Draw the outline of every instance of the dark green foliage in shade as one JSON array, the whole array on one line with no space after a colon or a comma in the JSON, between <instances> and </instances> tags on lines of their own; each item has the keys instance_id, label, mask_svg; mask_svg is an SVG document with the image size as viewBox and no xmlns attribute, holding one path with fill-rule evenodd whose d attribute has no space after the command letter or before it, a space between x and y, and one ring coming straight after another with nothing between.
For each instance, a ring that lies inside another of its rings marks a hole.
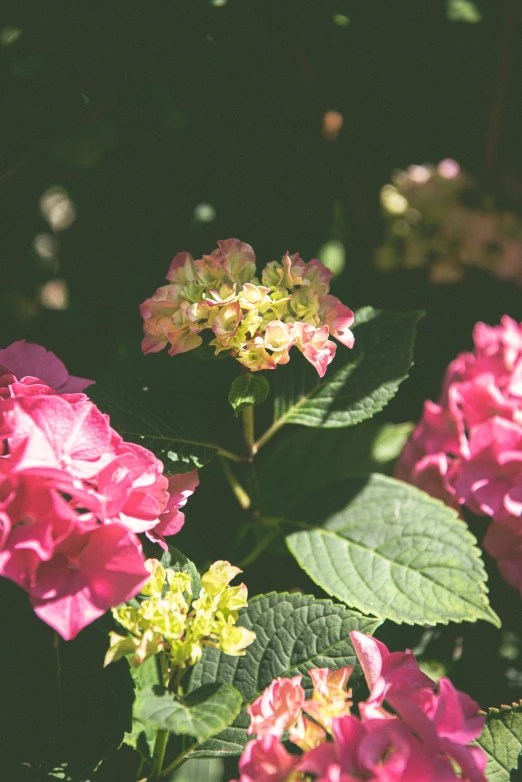
<instances>
[{"instance_id":1,"label":"dark green foliage in shade","mask_svg":"<svg viewBox=\"0 0 522 782\"><path fill-rule=\"evenodd\" d=\"M260 454L258 473L262 511L266 516L280 517L317 491L349 476L391 471L394 461L399 455L413 428L412 423L394 424L371 420L358 426L345 429L323 429L297 427L285 432L274 447L263 450Z\"/></svg>"},{"instance_id":2,"label":"dark green foliage in shade","mask_svg":"<svg viewBox=\"0 0 522 782\"><path fill-rule=\"evenodd\" d=\"M281 423L295 423L313 427L331 428L352 426L374 416L394 397L400 384L407 376L412 363L413 349L417 325L424 313L420 312L401 313L364 307L355 313L354 335L355 343L352 350L338 344L336 355L324 378L318 378L317 372L303 359L296 355L287 366L278 367L273 384L274 394L274 421Z\"/></svg>"},{"instance_id":3,"label":"dark green foliage in shade","mask_svg":"<svg viewBox=\"0 0 522 782\"><path fill-rule=\"evenodd\" d=\"M187 472L202 467L215 457L219 449L208 429L202 422L200 413L187 398L168 385L146 380L134 383L128 378L118 378L114 376L93 386L89 395L110 418L111 424L125 440L134 442L152 451L165 464L165 474L169 475Z\"/></svg>"}]
</instances>

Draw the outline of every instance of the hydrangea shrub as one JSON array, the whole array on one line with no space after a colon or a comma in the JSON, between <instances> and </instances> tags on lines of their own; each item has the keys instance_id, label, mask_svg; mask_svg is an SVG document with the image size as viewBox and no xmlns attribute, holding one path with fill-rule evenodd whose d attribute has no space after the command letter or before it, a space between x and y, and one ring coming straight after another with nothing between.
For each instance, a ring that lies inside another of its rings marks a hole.
<instances>
[{"instance_id":1,"label":"hydrangea shrub","mask_svg":"<svg viewBox=\"0 0 522 782\"><path fill-rule=\"evenodd\" d=\"M396 313L364 308L355 312L330 293L331 273L321 262L287 253L258 272L251 246L231 238L198 260L183 251L172 260L165 284L141 305L144 362L131 378L114 376L94 381L70 375L60 359L42 346L20 341L0 351L0 575L26 607L35 632L55 654L62 732L67 719L76 743L16 755L11 778L89 780L175 780L182 766L197 776L204 759L238 759L234 776L241 782L479 782L508 780L522 747L519 706L485 712L444 674L435 681L410 650L393 652L373 636L383 622L427 626L459 621L501 623L488 598L486 570L475 538L462 517L463 506L493 519L484 543L511 584L521 587L522 458L522 327L506 316L499 326L476 325L474 352L460 355L449 367L438 403L427 402L422 420L403 449L393 478L384 474L403 448L407 428L369 422L393 397L409 373L419 313ZM67 688L92 671L107 685L120 720L109 741L95 743L74 733L81 702L70 708ZM203 542L211 525L223 533L215 555L198 567L171 543L182 529ZM266 591L249 597L247 581L262 557ZM96 650L68 668L68 655L94 637ZM291 590L296 571L309 590L273 591L271 579ZM222 396L217 371L224 359L230 381ZM208 493L213 518L203 515L198 499ZM74 757L77 745L90 747L81 764ZM167 347L161 376L153 367ZM277 558L289 575L269 567ZM229 498L238 510L230 519ZM244 571L245 584L233 582Z\"/></svg>"}]
</instances>

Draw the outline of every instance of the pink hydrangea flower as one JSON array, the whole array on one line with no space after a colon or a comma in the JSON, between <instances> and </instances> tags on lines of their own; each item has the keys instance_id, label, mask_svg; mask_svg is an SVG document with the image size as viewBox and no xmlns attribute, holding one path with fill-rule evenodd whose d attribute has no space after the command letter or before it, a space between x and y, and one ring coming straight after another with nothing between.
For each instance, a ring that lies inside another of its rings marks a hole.
<instances>
[{"instance_id":1,"label":"pink hydrangea flower","mask_svg":"<svg viewBox=\"0 0 522 782\"><path fill-rule=\"evenodd\" d=\"M312 699L304 699L299 677L274 681L248 711L251 717L250 731L263 737L248 745L240 765L242 773L239 782L301 779L300 774L311 774L316 782L459 782L485 782L486 755L481 748L469 745L482 733L485 719L479 712L479 705L466 694L456 690L448 679L442 678L438 685L421 671L411 651L390 652L383 643L355 630L350 635L369 689L369 697L359 705L360 718L350 714L349 692L346 687L353 669L350 665L339 670L319 669L308 671L315 685ZM287 730L289 740L302 750L301 756L282 756L272 760L269 770L261 763L251 765L252 757L264 759L265 749L281 751L280 739ZM315 707L324 707L329 711L325 720L323 711ZM301 716L301 711L307 712L314 720Z\"/></svg>"},{"instance_id":2,"label":"pink hydrangea flower","mask_svg":"<svg viewBox=\"0 0 522 782\"><path fill-rule=\"evenodd\" d=\"M496 559L500 572L507 583L519 590L522 598L522 520L518 517L509 516L500 521L496 521L490 524L483 542L484 547L489 554Z\"/></svg>"},{"instance_id":3,"label":"pink hydrangea flower","mask_svg":"<svg viewBox=\"0 0 522 782\"><path fill-rule=\"evenodd\" d=\"M522 516L522 426L500 417L493 417L473 430L469 440L469 455L460 461L458 469L454 471L453 482L459 501L466 504L474 513L490 515L498 521L508 515Z\"/></svg>"},{"instance_id":4,"label":"pink hydrangea flower","mask_svg":"<svg viewBox=\"0 0 522 782\"><path fill-rule=\"evenodd\" d=\"M93 403L86 399L73 404L59 395L39 395L19 398L11 402L5 413L5 417L13 432L9 442L11 452L19 456L12 468L17 472L30 470L35 474L51 476L65 472L74 479L88 479L97 474L111 460L111 430L107 418Z\"/></svg>"},{"instance_id":5,"label":"pink hydrangea flower","mask_svg":"<svg viewBox=\"0 0 522 782\"><path fill-rule=\"evenodd\" d=\"M13 375L19 380L26 378L38 379L55 390L59 394L81 392L95 381L70 375L62 361L52 352L35 343L27 343L24 339L13 343L5 349L0 349L0 375L6 374Z\"/></svg>"},{"instance_id":6,"label":"pink hydrangea flower","mask_svg":"<svg viewBox=\"0 0 522 782\"><path fill-rule=\"evenodd\" d=\"M373 782L440 782L445 779L457 780L456 776L436 776L437 770L436 764L412 733L397 720L384 720L376 719L363 722L352 716L344 716L334 720L333 728L334 742L326 743L312 750L304 756L299 765L299 769L317 775L319 782L352 782L363 779Z\"/></svg>"},{"instance_id":7,"label":"pink hydrangea flower","mask_svg":"<svg viewBox=\"0 0 522 782\"><path fill-rule=\"evenodd\" d=\"M336 345L328 339L329 334L328 327L324 326L318 329L305 323L295 322L294 327L297 338L296 344L298 348L309 362L314 366L321 378L325 375L327 367L334 358L336 350Z\"/></svg>"},{"instance_id":8,"label":"pink hydrangea flower","mask_svg":"<svg viewBox=\"0 0 522 782\"><path fill-rule=\"evenodd\" d=\"M298 675L291 678L277 678L265 690L262 695L253 702L246 710L251 722L247 732L251 734L255 734L259 737L270 735L280 737L294 725L300 717L305 698L305 694L301 685L302 677Z\"/></svg>"},{"instance_id":9,"label":"pink hydrangea flower","mask_svg":"<svg viewBox=\"0 0 522 782\"><path fill-rule=\"evenodd\" d=\"M125 442L110 426L109 419L83 393L59 394L39 378L24 377L18 382L13 375L3 375L0 389L0 575L10 579L27 591L37 614L67 639L73 638L84 627L106 611L136 595L150 575L144 565L142 547L135 533L145 533L166 548L164 537L178 532L184 521L182 508L198 484L197 472L169 478L163 475L163 465L151 452L139 445Z\"/></svg>"},{"instance_id":10,"label":"pink hydrangea flower","mask_svg":"<svg viewBox=\"0 0 522 782\"><path fill-rule=\"evenodd\" d=\"M476 324L473 331L474 351L459 355L447 368L439 403L426 401L422 418L404 449L395 471L396 477L416 485L454 508L464 505L477 514L490 516L496 523L516 517L522 519L522 325L504 315L499 325ZM499 565L508 582L518 586L517 565L501 563L516 562L516 554L511 561L505 558L504 543L516 530L516 523L510 520L503 528L493 527L487 539L492 551L499 552Z\"/></svg>"},{"instance_id":11,"label":"pink hydrangea flower","mask_svg":"<svg viewBox=\"0 0 522 782\"><path fill-rule=\"evenodd\" d=\"M287 782L294 777L294 771L299 760L298 756L290 755L276 735L267 735L257 740L249 742L246 746L239 763L240 779L234 782Z\"/></svg>"},{"instance_id":12,"label":"pink hydrangea flower","mask_svg":"<svg viewBox=\"0 0 522 782\"><path fill-rule=\"evenodd\" d=\"M366 718L378 717L382 716L382 703L387 699L393 706L392 696L397 692L409 692L424 688L431 688L433 684L432 680L420 671L417 661L410 650L391 653L383 643L372 637L356 631L351 631L350 636L370 692L369 698L359 708Z\"/></svg>"},{"instance_id":13,"label":"pink hydrangea flower","mask_svg":"<svg viewBox=\"0 0 522 782\"><path fill-rule=\"evenodd\" d=\"M153 353L167 347L170 355L186 352L202 345L201 332L210 328L214 335L210 343L217 355L225 350L251 371L272 370L290 360L289 350L295 344L322 378L335 354L336 344L327 338L331 335L347 347L353 347L354 339L351 327L354 321L353 312L328 292L332 273L316 258L307 263L297 254L286 253L280 261L270 261L261 272L261 282L256 278L255 256L251 246L236 239L218 241L218 249L196 261L188 252L177 253L167 273L168 285L161 286L152 297L145 300L139 308L144 324L143 353Z\"/></svg>"},{"instance_id":14,"label":"pink hydrangea flower","mask_svg":"<svg viewBox=\"0 0 522 782\"><path fill-rule=\"evenodd\" d=\"M312 699L306 701L302 709L327 731L331 730L333 719L344 714L350 714L352 692L346 688L350 677L354 670L353 666L345 666L335 671L327 668L319 669L313 669L309 671L314 687ZM290 735L291 740L295 739Z\"/></svg>"},{"instance_id":15,"label":"pink hydrangea flower","mask_svg":"<svg viewBox=\"0 0 522 782\"><path fill-rule=\"evenodd\" d=\"M125 528L118 525L97 526L90 530L77 527L55 546L53 558L41 563L28 590L36 614L59 633L66 641L74 638L81 629L102 615L110 608L125 602L137 594L150 577L150 573L145 567L141 547L137 538Z\"/></svg>"},{"instance_id":16,"label":"pink hydrangea flower","mask_svg":"<svg viewBox=\"0 0 522 782\"><path fill-rule=\"evenodd\" d=\"M481 749L466 746L481 734L486 717L479 714L479 705L466 694L456 690L448 679L442 677L437 687L431 679L421 672L413 654L408 650L403 653L390 653L385 645L375 639L354 630L350 635L370 691L370 697L359 707L364 719L391 717L382 706L386 701L421 740L430 753L452 758L472 782L484 782L485 757Z\"/></svg>"},{"instance_id":17,"label":"pink hydrangea flower","mask_svg":"<svg viewBox=\"0 0 522 782\"><path fill-rule=\"evenodd\" d=\"M180 509L184 507L188 499L192 495L199 484L198 472L195 470L181 475L169 476L168 481L168 498L166 506L159 515L159 522L145 533L149 538L160 545L165 550L169 549L163 536L171 536L178 533L184 525L185 519L184 513Z\"/></svg>"}]
</instances>

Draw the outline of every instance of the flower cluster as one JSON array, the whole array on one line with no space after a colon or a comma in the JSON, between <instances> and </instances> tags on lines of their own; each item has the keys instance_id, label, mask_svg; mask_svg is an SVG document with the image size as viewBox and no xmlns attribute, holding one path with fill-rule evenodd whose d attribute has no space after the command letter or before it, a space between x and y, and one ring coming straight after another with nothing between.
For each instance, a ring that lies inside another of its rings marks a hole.
<instances>
[{"instance_id":1,"label":"flower cluster","mask_svg":"<svg viewBox=\"0 0 522 782\"><path fill-rule=\"evenodd\" d=\"M137 667L147 659L161 651L166 653L170 668L179 670L196 664L201 657L204 645L215 646L228 655L243 656L245 648L255 640L255 633L241 626L236 625L239 609L246 606L248 594L245 584L233 587L229 586L230 581L243 571L224 561L216 561L201 578L202 587L199 596L193 596L191 574L185 571L176 572L162 566L158 560L148 560L145 564L151 575L149 580L141 589L142 599L135 605L128 605L113 609L113 614L118 623L128 631L128 637L114 632L110 633L110 646L105 659L105 665L129 655L131 665Z\"/></svg>"},{"instance_id":2,"label":"flower cluster","mask_svg":"<svg viewBox=\"0 0 522 782\"><path fill-rule=\"evenodd\" d=\"M345 688L353 668L347 667L335 672L326 669L310 670L314 686L313 697L307 701L298 675L290 680L276 679L248 710L251 718L249 733L257 733L257 739L247 744L240 761L240 782L287 782L312 779L318 782L443 782L485 782L486 754L479 748L468 745L482 733L485 718L479 714L478 704L465 694L455 689L448 679L442 678L437 685L421 671L412 653L390 653L382 643L359 632L352 632L351 637L369 689L369 699L359 704L360 718L350 713L349 693ZM302 754L290 753L281 741L287 732L289 741L303 750ZM385 708L385 703L393 710L393 714Z\"/></svg>"},{"instance_id":3,"label":"flower cluster","mask_svg":"<svg viewBox=\"0 0 522 782\"><path fill-rule=\"evenodd\" d=\"M484 542L485 547L497 560L504 579L522 591L522 327L508 316L503 316L500 325L492 327L480 322L476 324L473 332L474 352L460 354L447 368L439 403L426 400L422 418L403 451L396 470L396 477L416 485L455 508L465 504L473 513L493 517Z\"/></svg>"},{"instance_id":4,"label":"flower cluster","mask_svg":"<svg viewBox=\"0 0 522 782\"><path fill-rule=\"evenodd\" d=\"M407 268L428 267L430 280L434 283L453 283L463 278L467 267L474 266L485 270L500 279L514 280L517 285L522 285L522 220L511 211L501 211L491 207L490 198L482 193L472 179L463 172L454 160L447 159L440 162L437 167L430 165L412 165L406 171L400 170L394 172L391 182L381 189L381 202L387 223L387 237L376 253L376 265L383 270L391 270L402 266Z\"/></svg>"},{"instance_id":5,"label":"flower cluster","mask_svg":"<svg viewBox=\"0 0 522 782\"><path fill-rule=\"evenodd\" d=\"M354 338L350 328L354 319L353 312L328 292L332 274L318 259L306 263L296 254L283 256L281 262L269 262L263 270L259 281L256 277L255 256L251 246L236 239L218 241L219 248L195 261L188 252L178 253L172 261L167 276L169 284L161 287L140 306L145 335L142 344L143 353L156 352L170 344L169 355L191 351L202 344L201 332L207 329L213 334L210 343L216 354L227 351L251 371L273 369L290 361L289 350L295 344L322 377L335 354L336 346L329 338L330 334L348 347L353 347Z\"/></svg>"},{"instance_id":6,"label":"flower cluster","mask_svg":"<svg viewBox=\"0 0 522 782\"><path fill-rule=\"evenodd\" d=\"M144 533L165 547L164 536L176 533L185 521L180 509L198 484L197 473L165 478L162 463L143 447L126 442L110 427L108 418L80 391L93 382L70 376L60 359L40 346L21 341L0 352L0 548L0 575L10 579L27 591L36 614L66 639L74 638L82 628L110 609L135 595L148 578L137 533Z\"/></svg>"}]
</instances>

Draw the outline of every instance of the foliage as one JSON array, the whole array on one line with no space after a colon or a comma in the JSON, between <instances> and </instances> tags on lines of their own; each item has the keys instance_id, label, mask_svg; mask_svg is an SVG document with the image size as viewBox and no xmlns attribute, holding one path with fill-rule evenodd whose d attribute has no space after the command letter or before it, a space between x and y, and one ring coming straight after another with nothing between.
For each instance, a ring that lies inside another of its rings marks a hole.
<instances>
[{"instance_id":1,"label":"foliage","mask_svg":"<svg viewBox=\"0 0 522 782\"><path fill-rule=\"evenodd\" d=\"M412 487L387 477L375 475L365 479L348 479L330 489L326 498L323 492L308 501L302 511L296 509L292 516L304 530L292 533L286 538L290 551L310 577L328 593L364 612L399 622L429 624L482 619L498 625L499 619L489 606L484 582L486 575L475 540L455 512Z\"/></svg>"},{"instance_id":2,"label":"foliage","mask_svg":"<svg viewBox=\"0 0 522 782\"><path fill-rule=\"evenodd\" d=\"M310 596L271 593L252 598L240 615L241 624L256 633L256 639L243 657L233 660L215 649L206 649L202 660L193 670L190 682L191 689L210 683L230 682L240 691L245 706L253 702L274 678L303 674L305 688L312 689L308 671L311 667L329 667L334 669L355 664L356 660L349 634L354 628L370 634L378 626L378 622L325 600L318 600ZM205 756L239 755L245 744L248 720L244 709L232 726L207 743L194 754Z\"/></svg>"},{"instance_id":3,"label":"foliage","mask_svg":"<svg viewBox=\"0 0 522 782\"><path fill-rule=\"evenodd\" d=\"M520 757L522 753L522 705L520 702L498 708L490 708L488 711L484 730L477 743L486 752L488 759L486 771L489 782L508 782L513 779L512 772L518 770Z\"/></svg>"}]
</instances>

